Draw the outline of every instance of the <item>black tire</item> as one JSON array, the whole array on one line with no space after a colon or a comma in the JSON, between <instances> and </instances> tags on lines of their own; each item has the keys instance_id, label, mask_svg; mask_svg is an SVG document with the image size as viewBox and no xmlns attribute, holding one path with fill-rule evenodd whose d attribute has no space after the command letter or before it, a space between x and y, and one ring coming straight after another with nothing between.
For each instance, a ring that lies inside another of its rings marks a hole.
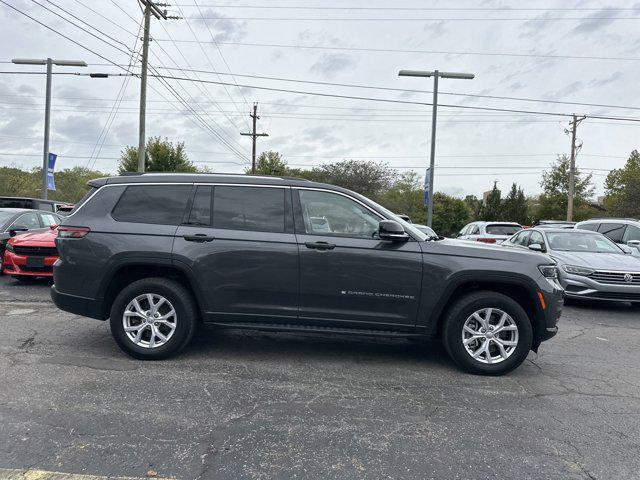
<instances>
[{"instance_id":1,"label":"black tire","mask_svg":"<svg viewBox=\"0 0 640 480\"><path fill-rule=\"evenodd\" d=\"M36 283L41 277L30 276L24 275L12 275L12 278L18 281L23 284L29 284Z\"/></svg>"},{"instance_id":2,"label":"black tire","mask_svg":"<svg viewBox=\"0 0 640 480\"><path fill-rule=\"evenodd\" d=\"M118 346L126 353L135 358L145 360L158 360L167 358L180 352L190 341L194 333L198 317L198 310L191 294L183 285L173 280L162 278L153 277L136 281L125 287L116 297L111 308L110 318L111 332ZM123 318L125 310L130 302L136 297L148 293L160 295L168 300L176 311L175 331L168 341L159 347L147 348L138 345L128 337L124 329Z\"/></svg>"},{"instance_id":3,"label":"black tire","mask_svg":"<svg viewBox=\"0 0 640 480\"><path fill-rule=\"evenodd\" d=\"M500 293L489 291L478 291L465 296L457 300L448 311L444 320L443 331L443 340L445 348L450 356L459 367L470 373L484 375L503 375L513 370L523 363L527 356L533 342L533 332L531 322L523 308L513 299ZM488 364L473 358L467 351L462 341L462 333L465 322L473 313L484 308L495 308L503 311L512 317L518 329L518 342L514 350L508 358L497 363Z\"/></svg>"}]
</instances>

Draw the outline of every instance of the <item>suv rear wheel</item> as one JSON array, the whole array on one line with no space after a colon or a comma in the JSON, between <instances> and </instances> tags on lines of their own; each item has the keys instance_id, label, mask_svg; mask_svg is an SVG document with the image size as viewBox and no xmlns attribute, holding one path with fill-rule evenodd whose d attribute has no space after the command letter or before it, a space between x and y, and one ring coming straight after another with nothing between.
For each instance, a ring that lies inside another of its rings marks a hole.
<instances>
[{"instance_id":1,"label":"suv rear wheel","mask_svg":"<svg viewBox=\"0 0 640 480\"><path fill-rule=\"evenodd\" d=\"M134 282L123 289L118 295L112 305L110 319L112 335L121 349L130 356L141 359L163 359L175 354L184 348L193 335L197 319L197 310L190 292L176 281L162 278L149 278Z\"/></svg>"},{"instance_id":2,"label":"suv rear wheel","mask_svg":"<svg viewBox=\"0 0 640 480\"><path fill-rule=\"evenodd\" d=\"M462 368L472 373L490 375L503 375L518 367L525 360L532 345L533 333L530 321L526 313L518 303L509 297L496 292L480 291L463 297L457 300L446 316L443 331L443 338L446 350L455 362Z\"/></svg>"}]
</instances>

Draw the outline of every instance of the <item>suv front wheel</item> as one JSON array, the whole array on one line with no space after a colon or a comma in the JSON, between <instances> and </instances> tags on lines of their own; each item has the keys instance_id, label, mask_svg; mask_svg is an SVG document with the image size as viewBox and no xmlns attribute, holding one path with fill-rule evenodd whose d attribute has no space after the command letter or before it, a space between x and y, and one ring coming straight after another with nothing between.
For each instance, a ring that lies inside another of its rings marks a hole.
<instances>
[{"instance_id":1,"label":"suv front wheel","mask_svg":"<svg viewBox=\"0 0 640 480\"><path fill-rule=\"evenodd\" d=\"M462 368L472 373L488 375L503 375L518 367L526 358L532 345L533 333L531 323L525 311L516 301L500 293L488 291L480 291L465 296L456 301L446 316L443 331L443 338L446 350L455 362Z\"/></svg>"},{"instance_id":2,"label":"suv front wheel","mask_svg":"<svg viewBox=\"0 0 640 480\"><path fill-rule=\"evenodd\" d=\"M197 312L195 304L189 291L176 281L162 278L147 278L131 283L120 292L114 301L111 309L110 322L112 335L119 346L124 352L135 358L152 360L166 358L177 353L185 347L193 335L197 319Z\"/></svg>"}]
</instances>

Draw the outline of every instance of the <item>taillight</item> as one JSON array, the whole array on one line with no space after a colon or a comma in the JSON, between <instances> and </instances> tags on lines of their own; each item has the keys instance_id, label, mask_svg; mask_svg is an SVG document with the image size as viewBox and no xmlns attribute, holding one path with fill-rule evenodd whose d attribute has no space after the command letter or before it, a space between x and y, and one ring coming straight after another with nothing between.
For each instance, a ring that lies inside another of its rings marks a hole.
<instances>
[{"instance_id":1,"label":"taillight","mask_svg":"<svg viewBox=\"0 0 640 480\"><path fill-rule=\"evenodd\" d=\"M495 238L477 238L478 243L479 242L492 244L497 242Z\"/></svg>"},{"instance_id":2,"label":"taillight","mask_svg":"<svg viewBox=\"0 0 640 480\"><path fill-rule=\"evenodd\" d=\"M82 238L87 235L91 230L87 227L76 227L58 226L58 238Z\"/></svg>"}]
</instances>

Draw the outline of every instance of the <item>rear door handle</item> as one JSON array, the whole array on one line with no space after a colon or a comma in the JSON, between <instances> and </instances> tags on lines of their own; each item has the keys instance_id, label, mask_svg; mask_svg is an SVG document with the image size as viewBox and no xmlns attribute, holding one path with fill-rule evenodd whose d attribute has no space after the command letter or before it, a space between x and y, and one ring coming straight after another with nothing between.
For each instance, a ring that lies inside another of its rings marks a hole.
<instances>
[{"instance_id":1,"label":"rear door handle","mask_svg":"<svg viewBox=\"0 0 640 480\"><path fill-rule=\"evenodd\" d=\"M317 242L305 242L306 247L311 249L324 250L330 250L334 249L336 245L328 243L328 242L319 241Z\"/></svg>"},{"instance_id":2,"label":"rear door handle","mask_svg":"<svg viewBox=\"0 0 640 480\"><path fill-rule=\"evenodd\" d=\"M196 234L194 235L183 235L183 237L186 241L202 243L205 242L211 242L215 237L204 234Z\"/></svg>"}]
</instances>

